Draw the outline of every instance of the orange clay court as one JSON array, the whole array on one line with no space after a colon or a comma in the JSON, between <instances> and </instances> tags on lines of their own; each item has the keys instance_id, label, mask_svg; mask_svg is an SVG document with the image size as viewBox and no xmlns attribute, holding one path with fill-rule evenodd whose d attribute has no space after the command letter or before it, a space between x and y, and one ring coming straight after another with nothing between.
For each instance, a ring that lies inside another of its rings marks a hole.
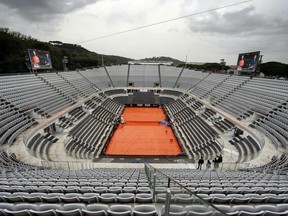
<instances>
[{"instance_id":1,"label":"orange clay court","mask_svg":"<svg viewBox=\"0 0 288 216\"><path fill-rule=\"evenodd\" d=\"M180 148L172 130L170 127L164 124L160 124L159 121L163 122L165 118L165 114L161 108L152 108L128 107L124 109L123 115L125 120L125 124L123 125L120 124L114 133L107 148L105 153L109 155L141 155L150 156L154 155L160 156L173 155L177 155L182 152Z\"/></svg>"}]
</instances>

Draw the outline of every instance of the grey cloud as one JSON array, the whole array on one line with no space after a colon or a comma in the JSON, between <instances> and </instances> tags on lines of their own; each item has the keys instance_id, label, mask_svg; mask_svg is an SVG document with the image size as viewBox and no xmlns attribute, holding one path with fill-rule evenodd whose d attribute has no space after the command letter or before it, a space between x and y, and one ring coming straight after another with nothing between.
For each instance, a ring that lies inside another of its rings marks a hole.
<instances>
[{"instance_id":1,"label":"grey cloud","mask_svg":"<svg viewBox=\"0 0 288 216\"><path fill-rule=\"evenodd\" d=\"M9 8L17 10L18 14L25 18L34 22L46 20L50 17L52 18L54 16L66 14L80 8L82 8L90 4L92 4L100 0L76 0L78 1L70 0L15 0L0 0L0 4L4 5Z\"/></svg>"},{"instance_id":2,"label":"grey cloud","mask_svg":"<svg viewBox=\"0 0 288 216\"><path fill-rule=\"evenodd\" d=\"M288 18L283 18L277 17L277 14L267 14L263 15L255 12L255 9L252 5L239 11L226 13L222 15L216 12L212 13L208 17L204 18L196 18L192 20L187 24L192 32L215 34L229 35L250 36L278 34L282 34L284 35L288 33Z\"/></svg>"}]
</instances>

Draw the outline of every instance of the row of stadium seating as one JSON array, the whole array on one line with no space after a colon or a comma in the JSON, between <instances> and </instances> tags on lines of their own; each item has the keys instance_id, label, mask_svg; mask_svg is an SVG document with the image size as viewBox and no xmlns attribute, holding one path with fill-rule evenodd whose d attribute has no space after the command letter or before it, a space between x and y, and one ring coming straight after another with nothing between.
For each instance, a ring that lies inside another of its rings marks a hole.
<instances>
[{"instance_id":1,"label":"row of stadium seating","mask_svg":"<svg viewBox=\"0 0 288 216\"><path fill-rule=\"evenodd\" d=\"M206 192L205 189L199 189L198 191L192 190L190 191L197 192L198 196L202 198L206 201L214 204L239 205L245 205L252 204L250 205L263 204L273 204L288 203L288 201L287 194L279 194L277 195L268 193L266 194L249 193L245 194L237 194L233 193L233 194L213 193L209 194L202 193L202 191ZM176 204L184 204L191 203L196 201L196 198L186 193L174 193L171 197L171 201L169 202ZM165 203L167 195L166 193L157 193L156 196L155 202L158 203Z\"/></svg>"},{"instance_id":2,"label":"row of stadium seating","mask_svg":"<svg viewBox=\"0 0 288 216\"><path fill-rule=\"evenodd\" d=\"M178 99L164 106L164 107L168 116L172 118L176 124L172 127L175 130L182 136L177 138L183 139L186 151L191 158L200 158L201 156L205 158L211 158L216 155L217 155L221 152L223 148L216 140L218 133L212 128L203 120L193 112L191 108L187 105L180 99ZM184 96L186 99L188 98Z\"/></svg>"},{"instance_id":3,"label":"row of stadium seating","mask_svg":"<svg viewBox=\"0 0 288 216\"><path fill-rule=\"evenodd\" d=\"M234 145L239 153L238 161L236 162L244 161L251 155L257 154L261 149L261 146L249 135L245 137L246 136L242 136L238 135L240 136L235 137L228 142L233 145ZM248 158L250 159L252 159L252 158Z\"/></svg>"},{"instance_id":4,"label":"row of stadium seating","mask_svg":"<svg viewBox=\"0 0 288 216\"><path fill-rule=\"evenodd\" d=\"M15 154L13 153L8 153L5 151L0 150L0 171L1 173L12 172L24 171L28 170L31 171L35 169L39 169L41 168L33 165L31 165L27 164L22 162L17 159Z\"/></svg>"},{"instance_id":5,"label":"row of stadium seating","mask_svg":"<svg viewBox=\"0 0 288 216\"><path fill-rule=\"evenodd\" d=\"M95 105L96 108L86 117L76 125L73 129L69 131L69 135L72 137L66 145L65 144L66 153L71 156L78 158L92 158L101 153L100 149L101 150L104 146L105 142L109 137L113 131L113 127L112 123L115 119L119 117L122 112L125 106L109 98L106 98L101 104Z\"/></svg>"},{"instance_id":6,"label":"row of stadium seating","mask_svg":"<svg viewBox=\"0 0 288 216\"><path fill-rule=\"evenodd\" d=\"M16 108L5 100L4 99L0 99L0 109L1 107L0 116L0 143L3 144L7 143L7 144L11 145L18 135L31 126L36 122L30 117Z\"/></svg>"},{"instance_id":7,"label":"row of stadium seating","mask_svg":"<svg viewBox=\"0 0 288 216\"><path fill-rule=\"evenodd\" d=\"M99 68L92 71L69 72L54 74L48 74L11 76L5 76L0 79L2 89L0 86L1 98L22 112L27 110L32 109L43 115L50 115L74 103L76 97L89 96L98 91L97 85L103 80L109 81L107 74L103 68ZM256 111L267 114L275 109L279 106L287 102L287 82L284 80L277 80L234 76L204 73L202 72L184 69L183 73L179 80L179 83L183 82L187 84L191 81L189 85L190 91L194 95L194 89L202 89L198 96L199 97L207 98L218 107L240 119L248 117ZM287 141L287 135L280 130L284 127L282 123L274 120L273 124L269 121L269 125L260 121L254 126L258 129L263 132L274 142L276 146L285 146ZM202 107L201 103L190 98L186 103L192 103L191 106L196 110ZM10 137L13 133L11 132L0 141L7 143ZM11 138L9 143L11 144L15 138L22 130L16 128L17 133ZM161 71L171 70L171 67L163 67ZM117 66L108 67L108 71L112 68L116 71ZM284 115L284 123L287 119L287 115ZM25 129L30 126L23 123ZM101 74L100 78L97 80L98 74ZM107 88L107 84L102 84ZM157 71L156 68L151 71ZM139 70L143 69L142 65ZM158 74L153 72L155 76ZM224 94L217 94L220 92Z\"/></svg>"},{"instance_id":8,"label":"row of stadium seating","mask_svg":"<svg viewBox=\"0 0 288 216\"><path fill-rule=\"evenodd\" d=\"M217 74L211 74L208 76L191 89L189 92L199 97L200 98L204 97L213 89L222 84L225 80L229 78L229 75Z\"/></svg>"},{"instance_id":9,"label":"row of stadium seating","mask_svg":"<svg viewBox=\"0 0 288 216\"><path fill-rule=\"evenodd\" d=\"M287 174L288 168L288 158L286 154L283 154L279 157L272 157L272 161L264 165L256 167L257 168L253 168L249 169L252 171L263 172L273 172L273 171L284 175Z\"/></svg>"},{"instance_id":10,"label":"row of stadium seating","mask_svg":"<svg viewBox=\"0 0 288 216\"><path fill-rule=\"evenodd\" d=\"M266 114L279 106L287 101L287 97L288 85L285 85L286 81L272 80L260 78L253 78L239 87L234 91L228 94L221 99L216 102L215 105L218 106L236 117L243 118L250 116L254 111L257 111ZM282 83L284 83L282 87L274 88Z\"/></svg>"},{"instance_id":11,"label":"row of stadium seating","mask_svg":"<svg viewBox=\"0 0 288 216\"><path fill-rule=\"evenodd\" d=\"M103 204L84 204L75 202L75 203L61 205L59 204L43 204L39 205L26 203L20 204L16 204L0 203L0 209L1 207L0 213L4 214L13 215L63 215L71 215L75 216L88 215L100 215L123 216L133 216L131 215L139 216L141 215L154 216L158 215L158 211L154 205L136 205L136 206L128 204L118 205L114 205L110 206Z\"/></svg>"},{"instance_id":12,"label":"row of stadium seating","mask_svg":"<svg viewBox=\"0 0 288 216\"><path fill-rule=\"evenodd\" d=\"M64 170L38 170L6 172L0 174L1 192L0 193L1 207L6 213L17 214L19 210L26 212L30 212L34 207L37 209L54 202L62 211L68 203L72 203L81 212L81 205L86 210L90 202L102 204L112 204L129 202L133 207L146 202L153 202L153 197L148 186L149 182L143 169L116 169L102 168L104 169L82 170L72 171ZM170 212L178 211L180 207L184 211L192 211L191 203L195 207L194 211L198 212L197 215L201 214L199 209L204 207L196 204L199 203L198 198L187 193L187 189L191 192L197 193L203 199L215 205L226 213L229 209L217 204L224 204L231 207L229 211L248 211L244 214L249 215L256 212L260 214L268 213L267 209L280 214L286 214L287 206L283 204L287 202L287 180L286 175L281 175L251 172L234 172L208 171L180 169L161 169L161 171L178 180L183 187L180 187L173 183L169 186L172 194ZM155 199L156 203L163 203L166 195L167 179L157 178L155 185ZM205 206L206 210L201 210L209 215L216 210L211 207ZM165 209L163 205L160 214ZM247 207L247 204L252 205Z\"/></svg>"},{"instance_id":13,"label":"row of stadium seating","mask_svg":"<svg viewBox=\"0 0 288 216\"><path fill-rule=\"evenodd\" d=\"M51 161L49 154L49 151L52 145L58 141L58 137L57 139L55 136L48 133L44 134L37 133L33 138L29 140L29 141L26 145L26 147L33 156L37 158L42 158L40 159Z\"/></svg>"},{"instance_id":14,"label":"row of stadium seating","mask_svg":"<svg viewBox=\"0 0 288 216\"><path fill-rule=\"evenodd\" d=\"M216 103L219 99L223 98L230 93L231 93L246 82L251 77L245 76L229 76L229 78L224 81L226 82L222 82L221 85L218 85L217 88L213 89L213 91L210 91L209 95L209 99L213 104Z\"/></svg>"},{"instance_id":15,"label":"row of stadium seating","mask_svg":"<svg viewBox=\"0 0 288 216\"><path fill-rule=\"evenodd\" d=\"M57 90L66 95L74 99L76 99L79 97L84 97L85 95L79 90L75 87L69 83L64 79L62 79L62 77L55 73L46 73L44 74L39 74L38 76L44 80L50 85Z\"/></svg>"},{"instance_id":16,"label":"row of stadium seating","mask_svg":"<svg viewBox=\"0 0 288 216\"><path fill-rule=\"evenodd\" d=\"M271 140L276 147L287 147L288 139L288 131L287 133L288 127L287 128L288 118L288 104L282 106L266 115L256 121L254 121L252 125L249 126L254 127L262 132L266 135L271 138Z\"/></svg>"},{"instance_id":17,"label":"row of stadium seating","mask_svg":"<svg viewBox=\"0 0 288 216\"><path fill-rule=\"evenodd\" d=\"M62 109L67 106L71 105L74 103L72 99L58 92L42 80L36 76L31 74L31 75L12 76L2 77L0 81L1 83L0 87L1 97L3 98L21 111L27 111L25 110L35 109L39 114L44 115L50 115Z\"/></svg>"},{"instance_id":18,"label":"row of stadium seating","mask_svg":"<svg viewBox=\"0 0 288 216\"><path fill-rule=\"evenodd\" d=\"M98 89L90 82L91 81L84 76L80 74L82 73L74 72L68 72L70 73L64 72L63 72L58 73L58 74L78 89L86 96L89 96L94 93Z\"/></svg>"}]
</instances>

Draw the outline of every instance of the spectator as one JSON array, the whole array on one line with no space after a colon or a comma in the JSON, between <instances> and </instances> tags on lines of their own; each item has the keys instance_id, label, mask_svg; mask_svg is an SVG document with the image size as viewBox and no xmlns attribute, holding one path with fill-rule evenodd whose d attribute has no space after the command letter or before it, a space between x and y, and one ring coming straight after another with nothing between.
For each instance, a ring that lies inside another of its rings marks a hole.
<instances>
[{"instance_id":1,"label":"spectator","mask_svg":"<svg viewBox=\"0 0 288 216\"><path fill-rule=\"evenodd\" d=\"M222 163L223 159L221 155L218 157L218 163Z\"/></svg>"},{"instance_id":2,"label":"spectator","mask_svg":"<svg viewBox=\"0 0 288 216\"><path fill-rule=\"evenodd\" d=\"M211 168L211 164L210 160L207 160L206 167L207 170L210 170Z\"/></svg>"},{"instance_id":3,"label":"spectator","mask_svg":"<svg viewBox=\"0 0 288 216\"><path fill-rule=\"evenodd\" d=\"M219 166L218 157L217 155L216 158L212 161L214 164L213 170L217 170Z\"/></svg>"},{"instance_id":4,"label":"spectator","mask_svg":"<svg viewBox=\"0 0 288 216\"><path fill-rule=\"evenodd\" d=\"M201 170L202 165L204 162L203 157L201 157L198 161L198 168L196 168Z\"/></svg>"}]
</instances>

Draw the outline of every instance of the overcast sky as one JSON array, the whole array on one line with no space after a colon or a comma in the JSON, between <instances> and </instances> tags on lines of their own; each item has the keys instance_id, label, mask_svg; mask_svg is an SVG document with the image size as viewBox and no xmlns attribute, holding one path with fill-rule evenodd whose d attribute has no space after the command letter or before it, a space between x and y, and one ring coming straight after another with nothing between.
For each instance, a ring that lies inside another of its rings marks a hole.
<instances>
[{"instance_id":1,"label":"overcast sky","mask_svg":"<svg viewBox=\"0 0 288 216\"><path fill-rule=\"evenodd\" d=\"M118 55L136 59L157 56L168 56L185 61L186 55L188 62L220 62L221 57L225 59L228 64L235 66L239 53L254 51L261 51L264 62L273 61L288 63L288 0L255 0L234 6L205 13L201 12L241 2L246 0L0 0L0 27L7 27L11 30L20 32L42 41L59 40L63 42L79 44L89 50L104 54ZM100 39L92 40L91 39L155 23L196 13L200 14L177 20Z\"/></svg>"}]
</instances>

